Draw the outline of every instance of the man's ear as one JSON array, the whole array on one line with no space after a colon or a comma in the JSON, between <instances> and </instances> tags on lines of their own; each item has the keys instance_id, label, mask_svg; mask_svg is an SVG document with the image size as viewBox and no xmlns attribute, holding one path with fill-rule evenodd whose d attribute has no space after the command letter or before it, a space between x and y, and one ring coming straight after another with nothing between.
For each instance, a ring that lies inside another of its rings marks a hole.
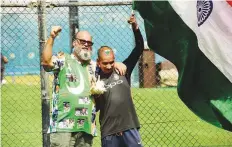
<instances>
[{"instance_id":1,"label":"man's ear","mask_svg":"<svg viewBox=\"0 0 232 147\"><path fill-rule=\"evenodd\" d=\"M74 47L75 47L77 43L75 39L72 44L73 46Z\"/></svg>"},{"instance_id":2,"label":"man's ear","mask_svg":"<svg viewBox=\"0 0 232 147\"><path fill-rule=\"evenodd\" d=\"M100 61L98 57L97 62L97 66L100 67Z\"/></svg>"}]
</instances>

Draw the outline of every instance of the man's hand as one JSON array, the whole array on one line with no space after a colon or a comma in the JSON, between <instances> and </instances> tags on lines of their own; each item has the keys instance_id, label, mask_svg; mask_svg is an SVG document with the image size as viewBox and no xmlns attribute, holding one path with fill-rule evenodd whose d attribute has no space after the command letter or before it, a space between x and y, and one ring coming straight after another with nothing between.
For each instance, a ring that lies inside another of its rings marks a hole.
<instances>
[{"instance_id":1,"label":"man's hand","mask_svg":"<svg viewBox=\"0 0 232 147\"><path fill-rule=\"evenodd\" d=\"M127 68L125 64L119 62L115 62L115 63L114 67L117 73L121 75L125 75L126 73Z\"/></svg>"},{"instance_id":2,"label":"man's hand","mask_svg":"<svg viewBox=\"0 0 232 147\"><path fill-rule=\"evenodd\" d=\"M58 36L58 35L61 31L63 29L59 26L52 26L52 28L50 34L50 35L53 39Z\"/></svg>"},{"instance_id":3,"label":"man's hand","mask_svg":"<svg viewBox=\"0 0 232 147\"><path fill-rule=\"evenodd\" d=\"M139 28L135 17L135 13L134 15L133 11L128 21L128 23L132 25L133 29L137 29L136 30Z\"/></svg>"},{"instance_id":4,"label":"man's hand","mask_svg":"<svg viewBox=\"0 0 232 147\"><path fill-rule=\"evenodd\" d=\"M90 88L91 95L96 95L94 96L99 95L100 95L104 93L106 90L107 89L103 86L105 85L103 81L100 80L100 74L97 79L95 80L97 81L92 81L91 86L91 90Z\"/></svg>"}]
</instances>

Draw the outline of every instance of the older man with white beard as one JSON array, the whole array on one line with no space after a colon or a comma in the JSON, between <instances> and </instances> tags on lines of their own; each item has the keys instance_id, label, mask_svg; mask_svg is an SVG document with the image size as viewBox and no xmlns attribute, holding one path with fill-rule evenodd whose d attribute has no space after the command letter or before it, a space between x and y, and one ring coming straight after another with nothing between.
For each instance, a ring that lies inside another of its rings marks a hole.
<instances>
[{"instance_id":1,"label":"older man with white beard","mask_svg":"<svg viewBox=\"0 0 232 147\"><path fill-rule=\"evenodd\" d=\"M96 62L91 61L92 51L92 37L89 32L85 31L81 31L76 33L74 43L73 41L74 50L71 55L66 53L60 52L56 55L52 55L52 50L55 39L61 30L62 30L60 26L54 26L51 31L50 36L47 41L42 55L42 63L45 70L49 72L53 71L54 75L52 100L51 105L50 126L48 132L52 133L51 136L51 147L88 147L92 146L93 138L96 134L96 130L95 119L91 119L95 117L95 103L91 93L91 87L95 85L96 82L95 77ZM116 68L120 71L121 74L124 74L126 69L124 65L120 63L118 63ZM87 109L85 115L76 115L75 110ZM84 104L83 105L82 100L87 97L88 97L89 102ZM69 104L70 109L65 109L65 105ZM83 123L83 125L79 125L80 119ZM75 77L75 80L72 78Z\"/></svg>"}]
</instances>

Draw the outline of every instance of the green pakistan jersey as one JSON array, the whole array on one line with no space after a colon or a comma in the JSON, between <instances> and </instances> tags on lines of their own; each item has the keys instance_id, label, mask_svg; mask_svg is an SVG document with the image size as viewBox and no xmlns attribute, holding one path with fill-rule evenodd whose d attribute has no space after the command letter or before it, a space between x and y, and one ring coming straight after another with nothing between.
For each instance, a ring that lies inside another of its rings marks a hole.
<instances>
[{"instance_id":1,"label":"green pakistan jersey","mask_svg":"<svg viewBox=\"0 0 232 147\"><path fill-rule=\"evenodd\" d=\"M52 59L54 66L53 70L54 74L53 91L51 105L50 130L50 132L81 132L79 131L85 132L94 136L96 135L96 129L95 120L96 112L94 99L90 96L90 86L91 88L90 82L94 76L95 64L91 62L88 64L83 65L77 60L73 54L71 55L62 53L58 53L58 55L52 57Z\"/></svg>"}]
</instances>

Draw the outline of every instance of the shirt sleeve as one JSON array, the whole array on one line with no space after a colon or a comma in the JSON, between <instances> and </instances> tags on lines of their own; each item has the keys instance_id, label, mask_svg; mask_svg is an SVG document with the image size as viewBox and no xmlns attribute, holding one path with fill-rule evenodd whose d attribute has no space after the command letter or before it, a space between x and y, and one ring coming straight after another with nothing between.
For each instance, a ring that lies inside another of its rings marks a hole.
<instances>
[{"instance_id":1,"label":"shirt sleeve","mask_svg":"<svg viewBox=\"0 0 232 147\"><path fill-rule=\"evenodd\" d=\"M134 49L133 49L131 53L128 57L128 58L123 61L123 62L127 67L127 74L129 75L126 75L130 77L130 76L136 64L139 59L139 58L143 52L144 48L144 42L143 38L139 29L135 30L136 29L133 29L135 40L135 44L136 44Z\"/></svg>"},{"instance_id":2,"label":"shirt sleeve","mask_svg":"<svg viewBox=\"0 0 232 147\"><path fill-rule=\"evenodd\" d=\"M65 57L64 53L58 52L60 53L56 53L58 54L52 56L52 62L53 66L51 67L44 66L45 71L49 72L53 72L55 73L60 71L64 66L65 61Z\"/></svg>"}]
</instances>

